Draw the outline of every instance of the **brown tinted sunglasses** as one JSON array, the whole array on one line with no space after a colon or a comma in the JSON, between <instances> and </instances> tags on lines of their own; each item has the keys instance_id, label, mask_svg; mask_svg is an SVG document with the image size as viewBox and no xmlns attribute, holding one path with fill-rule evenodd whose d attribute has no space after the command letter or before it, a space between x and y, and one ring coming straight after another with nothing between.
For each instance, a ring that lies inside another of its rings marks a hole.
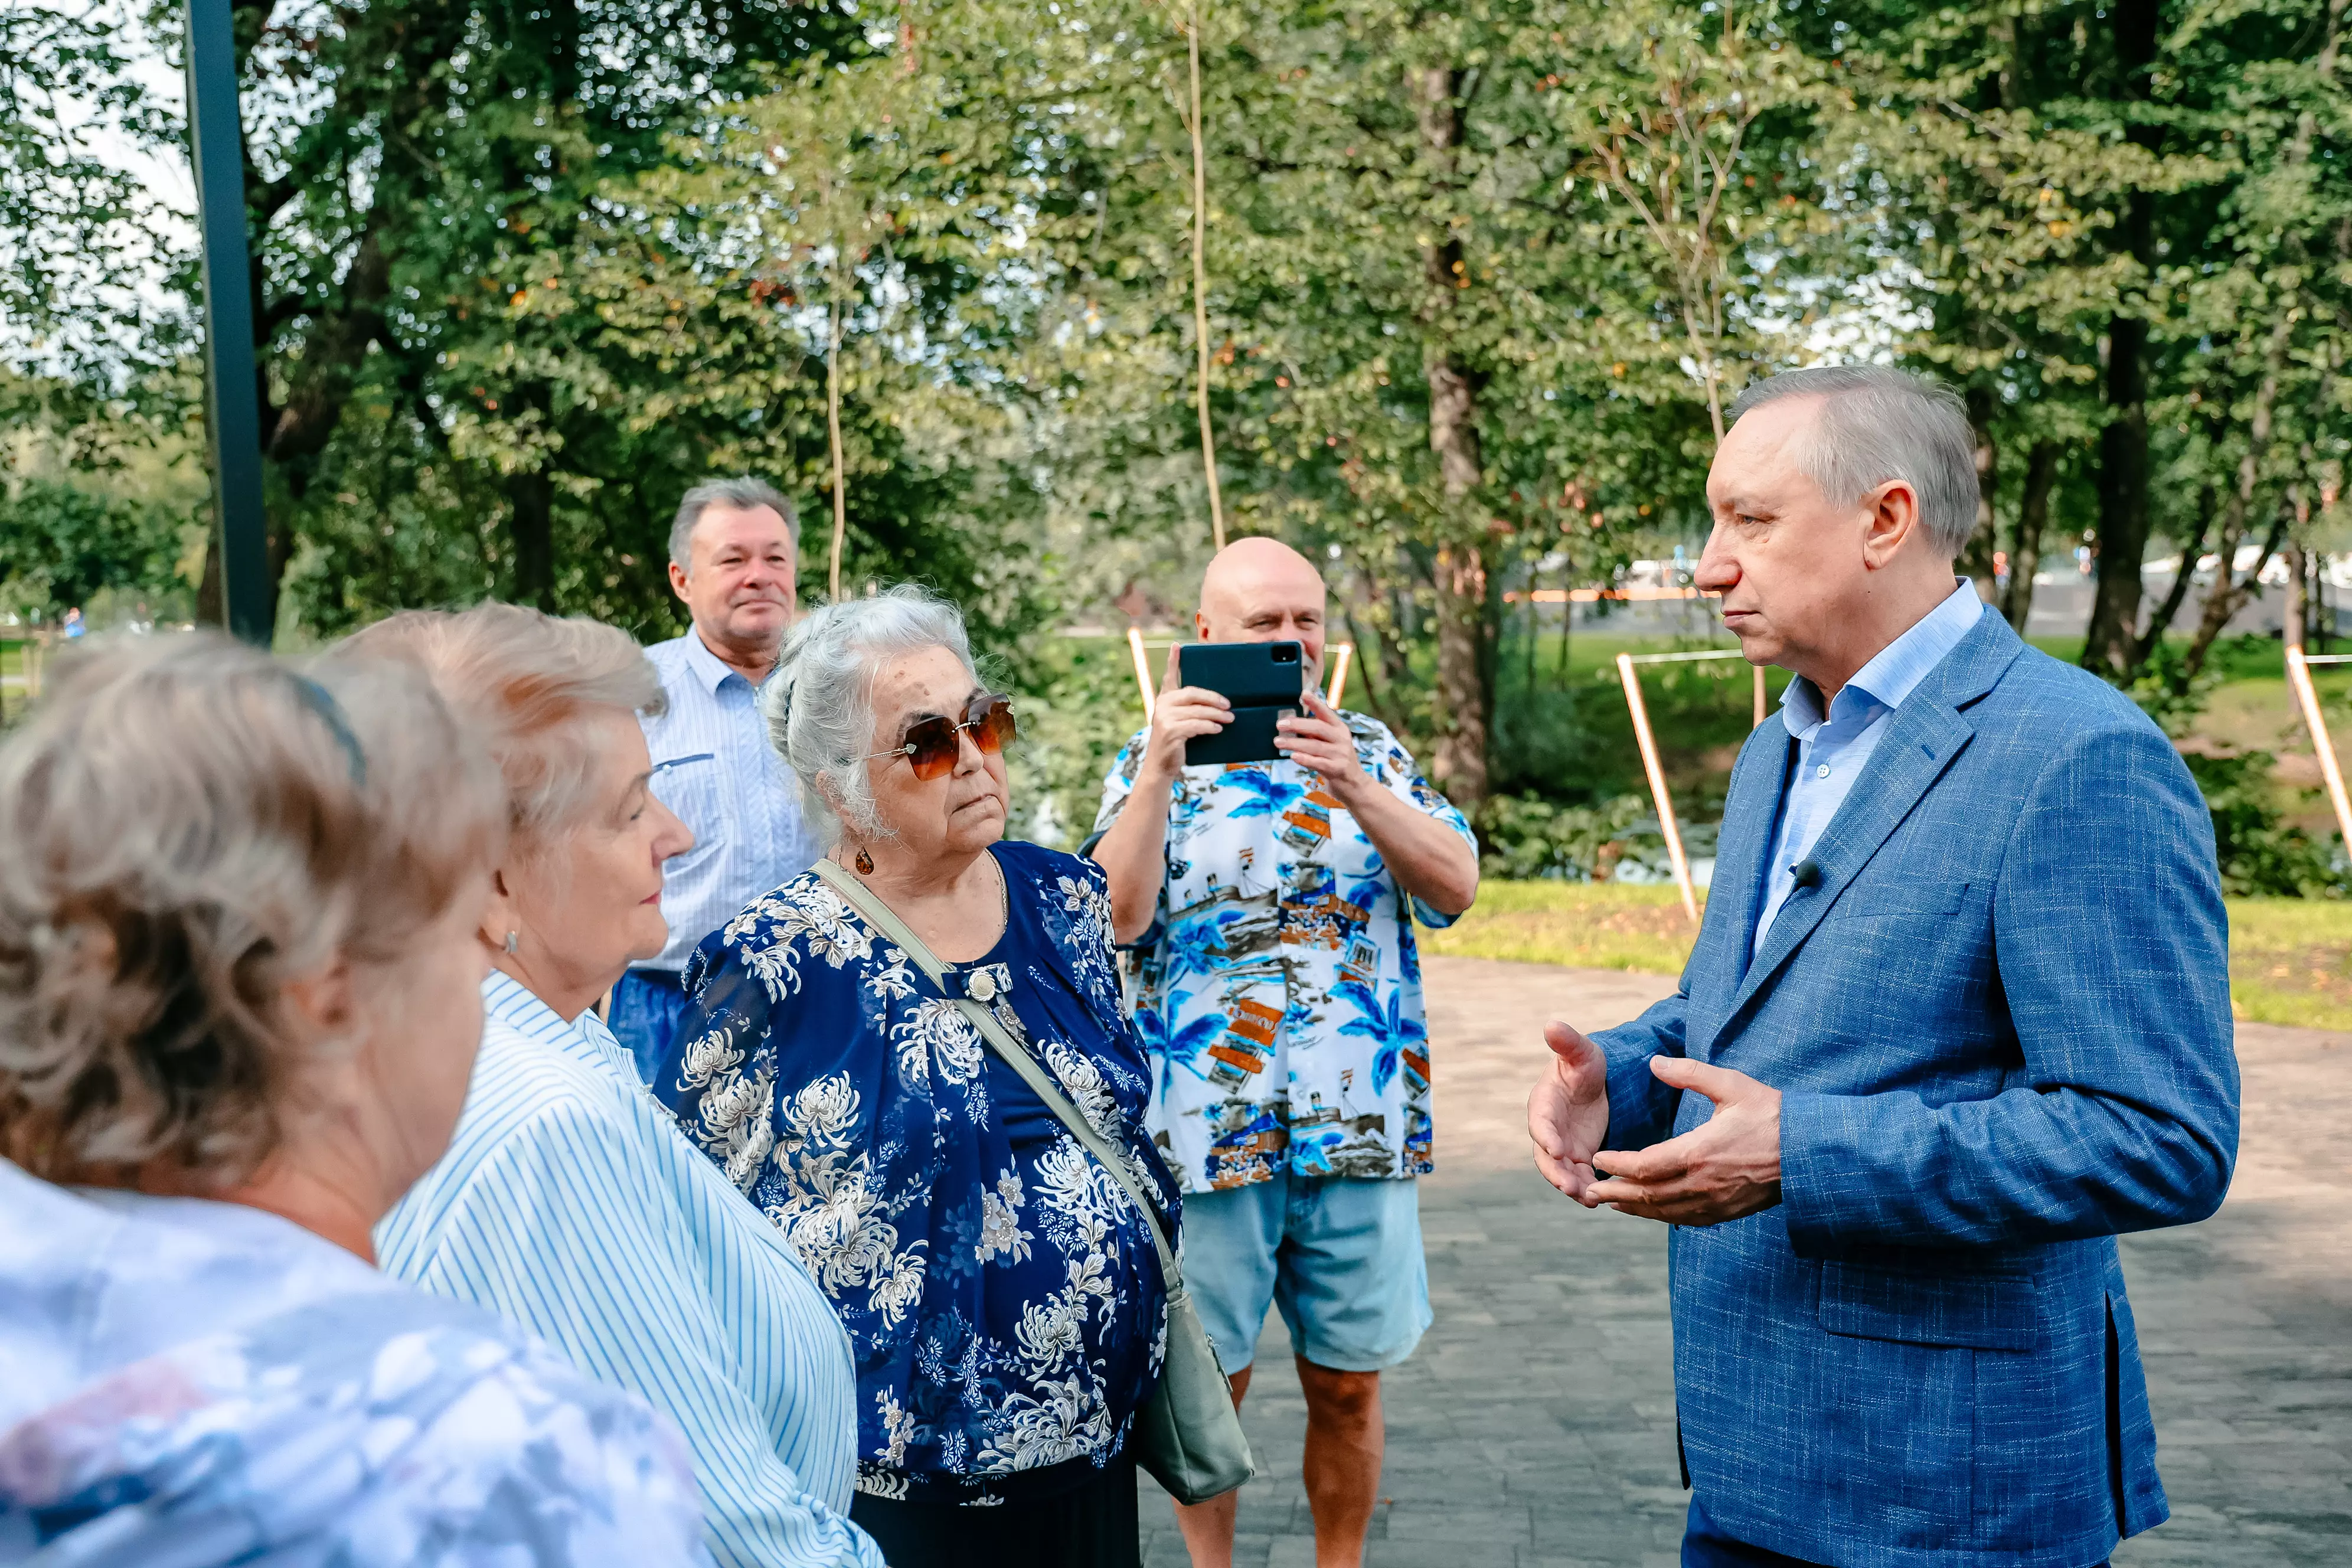
<instances>
[{"instance_id":1,"label":"brown tinted sunglasses","mask_svg":"<svg viewBox=\"0 0 2352 1568\"><path fill-rule=\"evenodd\" d=\"M936 715L918 721L906 730L900 745L865 759L906 756L918 780L933 781L951 772L959 756L961 731L971 730L977 748L984 754L999 754L1016 736L1016 721L1010 697L984 692L972 698L961 722Z\"/></svg>"}]
</instances>

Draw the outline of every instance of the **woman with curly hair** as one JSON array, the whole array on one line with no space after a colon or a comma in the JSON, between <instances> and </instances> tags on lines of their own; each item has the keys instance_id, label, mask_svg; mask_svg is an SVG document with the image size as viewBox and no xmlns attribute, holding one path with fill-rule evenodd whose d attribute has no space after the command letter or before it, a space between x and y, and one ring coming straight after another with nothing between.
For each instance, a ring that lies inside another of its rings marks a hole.
<instances>
[{"instance_id":1,"label":"woman with curly hair","mask_svg":"<svg viewBox=\"0 0 2352 1568\"><path fill-rule=\"evenodd\" d=\"M586 1379L536 1339L478 1309L425 1296L376 1272L370 1229L444 1152L460 1112L482 1027L477 929L506 821L495 770L420 678L330 660L305 673L209 635L124 644L76 657L27 724L0 746L0 1563L502 1565L701 1563L694 1481L677 1432L635 1398Z\"/></svg>"}]
</instances>

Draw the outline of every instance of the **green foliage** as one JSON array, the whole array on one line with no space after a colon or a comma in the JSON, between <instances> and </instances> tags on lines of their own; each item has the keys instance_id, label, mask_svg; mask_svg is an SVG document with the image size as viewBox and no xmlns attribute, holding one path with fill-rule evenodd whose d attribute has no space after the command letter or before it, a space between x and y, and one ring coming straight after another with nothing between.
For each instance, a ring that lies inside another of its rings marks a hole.
<instances>
[{"instance_id":1,"label":"green foliage","mask_svg":"<svg viewBox=\"0 0 2352 1568\"><path fill-rule=\"evenodd\" d=\"M7 563L8 577L0 585L0 596L50 621L108 589L161 594L172 586L182 547L174 518L150 506L106 497L71 483L32 479L0 495L0 560Z\"/></svg>"},{"instance_id":2,"label":"green foliage","mask_svg":"<svg viewBox=\"0 0 2352 1568\"><path fill-rule=\"evenodd\" d=\"M2225 666L2220 661L2208 661L2201 667L2192 666L2185 645L2174 639L2163 639L2155 647L2128 689L2128 695L2169 736L2178 741L2189 733L2197 718L2208 706L2213 689L2227 678Z\"/></svg>"},{"instance_id":3,"label":"green foliage","mask_svg":"<svg viewBox=\"0 0 2352 1568\"><path fill-rule=\"evenodd\" d=\"M11 5L0 13L0 317L19 356L45 369L107 384L119 378L121 366L167 363L183 341L185 311L137 288L138 268L175 264L157 221L163 205L108 148L108 142L151 142L170 132L165 115L130 75L130 61L116 36L119 18L100 5Z\"/></svg>"},{"instance_id":4,"label":"green foliage","mask_svg":"<svg viewBox=\"0 0 2352 1568\"><path fill-rule=\"evenodd\" d=\"M2274 758L2265 752L2247 752L2229 758L2187 752L2184 757L2210 810L2224 890L2231 896L2263 895L2343 897L2352 887L2342 856L2296 826L2284 823L2270 776Z\"/></svg>"},{"instance_id":5,"label":"green foliage","mask_svg":"<svg viewBox=\"0 0 2352 1568\"><path fill-rule=\"evenodd\" d=\"M661 567L677 495L712 472L759 472L801 502L805 595L825 582L839 499L843 590L916 576L960 601L1024 703L1029 769L1054 835L1080 832L1131 697L1122 648L1043 638L1139 582L1181 613L1209 536L1194 384L1200 350L1232 527L1282 534L1329 564L1337 631L1359 645L1352 701L1384 718L1480 818L1503 864L1589 875L1644 787L1607 658L1550 645L1522 594L1597 584L1706 531L1703 474L1728 399L1758 374L1824 357L1895 357L1958 383L1979 437L1987 526L1966 568L2097 541L2125 592L2093 629L2091 657L2177 732L2201 702L2242 580L2224 573L2200 634L2179 647L2128 626L2144 534L2220 552L2334 536L2352 437L2352 106L2340 62L2343 0L2161 6L2150 0L1731 8L1703 0L1159 4L1157 0L406 0L278 13L239 7L272 541L285 637L328 637L403 605L514 596L666 637L681 624ZM180 127L144 85L113 12L23 7L1 19L0 353L41 374L37 398L0 384L0 421L55 451L9 467L4 574L40 600L175 581L202 487L125 482L197 447L184 326L195 281L96 130L172 156ZM1703 817L1748 721L1741 670L1683 665L1644 674L1677 802ZM2276 823L2245 818L2248 866L2294 859ZM1192 303L1194 219L1205 218L1205 346ZM2261 804L2236 773L2214 782L2235 811ZM1200 43L1202 111L1193 124L1187 33ZM1208 199L1193 211L1197 131Z\"/></svg>"},{"instance_id":6,"label":"green foliage","mask_svg":"<svg viewBox=\"0 0 2352 1568\"><path fill-rule=\"evenodd\" d=\"M1013 755L1011 778L1015 811L1028 816L1022 836L1061 848L1075 849L1092 830L1107 775L1117 754L1144 721L1130 657L1123 639L1057 638L1034 658L1016 709L1021 737Z\"/></svg>"},{"instance_id":7,"label":"green foliage","mask_svg":"<svg viewBox=\"0 0 2352 1568\"><path fill-rule=\"evenodd\" d=\"M1481 868L1485 876L1517 880L1564 879L1573 880L1606 880L1624 852L1629 830L1649 815L1649 805L1641 795L1622 795L1593 807L1559 805L1538 795L1492 795L1482 806L1475 824L1482 844Z\"/></svg>"}]
</instances>

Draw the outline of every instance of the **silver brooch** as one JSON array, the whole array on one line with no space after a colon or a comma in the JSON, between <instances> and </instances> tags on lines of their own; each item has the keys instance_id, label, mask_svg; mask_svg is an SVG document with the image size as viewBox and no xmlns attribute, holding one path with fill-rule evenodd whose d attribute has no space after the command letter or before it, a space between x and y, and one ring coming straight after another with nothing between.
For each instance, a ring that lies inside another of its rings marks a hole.
<instances>
[{"instance_id":1,"label":"silver brooch","mask_svg":"<svg viewBox=\"0 0 2352 1568\"><path fill-rule=\"evenodd\" d=\"M973 999L984 1004L992 1001L997 993L997 986L993 976L990 971L983 969L975 972L970 976L967 984L968 994Z\"/></svg>"}]
</instances>

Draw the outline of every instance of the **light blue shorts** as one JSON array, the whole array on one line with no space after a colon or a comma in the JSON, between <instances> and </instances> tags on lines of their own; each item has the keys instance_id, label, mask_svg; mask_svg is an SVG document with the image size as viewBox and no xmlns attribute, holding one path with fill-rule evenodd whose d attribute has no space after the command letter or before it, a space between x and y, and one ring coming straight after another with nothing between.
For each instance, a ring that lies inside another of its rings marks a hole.
<instances>
[{"instance_id":1,"label":"light blue shorts","mask_svg":"<svg viewBox=\"0 0 2352 1568\"><path fill-rule=\"evenodd\" d=\"M1318 1366L1341 1371L1379 1371L1407 1360L1432 1320L1414 1179L1378 1180L1278 1173L1269 1181L1211 1193L1184 1194L1181 1222L1181 1268L1188 1290L1229 1375L1250 1365L1269 1302L1277 1305L1297 1355Z\"/></svg>"}]
</instances>

